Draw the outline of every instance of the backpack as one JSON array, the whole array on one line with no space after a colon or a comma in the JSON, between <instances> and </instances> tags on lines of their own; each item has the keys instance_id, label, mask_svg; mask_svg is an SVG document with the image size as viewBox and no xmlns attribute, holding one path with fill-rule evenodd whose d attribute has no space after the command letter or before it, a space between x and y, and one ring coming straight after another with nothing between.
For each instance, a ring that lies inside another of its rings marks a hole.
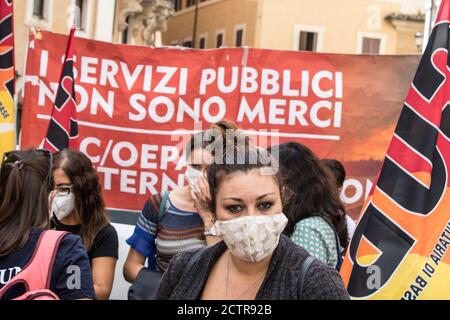
<instances>
[{"instance_id":1,"label":"backpack","mask_svg":"<svg viewBox=\"0 0 450 320\"><path fill-rule=\"evenodd\" d=\"M152 202L155 207L159 209L157 219L158 225L164 216L166 212L166 208L168 199L170 192L166 191L167 192L164 192L161 198L161 199L153 197L152 197L150 201Z\"/></svg>"},{"instance_id":2,"label":"backpack","mask_svg":"<svg viewBox=\"0 0 450 320\"><path fill-rule=\"evenodd\" d=\"M30 260L20 273L18 274L0 290L0 300L10 289L19 284L25 285L26 293L12 300L59 300L59 298L54 292L50 291L50 284L53 266L60 243L63 237L69 233L66 232L49 230L43 231L40 236L32 256Z\"/></svg>"},{"instance_id":3,"label":"backpack","mask_svg":"<svg viewBox=\"0 0 450 320\"><path fill-rule=\"evenodd\" d=\"M336 229L333 224L328 221L327 219L323 219L330 227L333 231L335 238L336 247L337 253L337 259L338 259L335 269L339 272L343 263L344 255L341 249L341 246L338 233Z\"/></svg>"},{"instance_id":4,"label":"backpack","mask_svg":"<svg viewBox=\"0 0 450 320\"><path fill-rule=\"evenodd\" d=\"M343 263L343 254L341 251L341 247L338 233L337 232L333 225L330 225L332 228L334 232L336 245L337 251L337 255L338 259L335 269L339 272Z\"/></svg>"},{"instance_id":5,"label":"backpack","mask_svg":"<svg viewBox=\"0 0 450 320\"><path fill-rule=\"evenodd\" d=\"M156 238L159 231L159 226L161 221L166 213L167 202L168 202L170 192L166 190L166 192L152 196L149 200L155 210L158 210L157 221L156 219L157 228L155 236L155 247L156 245ZM153 258L149 257L148 265L149 269L153 270L156 272L160 272L156 270L158 270L156 261L157 257L157 249Z\"/></svg>"},{"instance_id":6,"label":"backpack","mask_svg":"<svg viewBox=\"0 0 450 320\"><path fill-rule=\"evenodd\" d=\"M304 284L306 279L306 276L312 264L313 263L317 260L312 256L308 256L304 261L301 266L300 268L300 272L298 278L297 286L298 294L298 300L304 300L303 295Z\"/></svg>"},{"instance_id":7,"label":"backpack","mask_svg":"<svg viewBox=\"0 0 450 320\"><path fill-rule=\"evenodd\" d=\"M152 270L148 268L144 267L138 274L134 282L130 287L128 293L128 300L155 300L159 287L163 274L163 272L156 270ZM162 197L163 198L153 196L150 200L155 208L159 208L158 217L158 224L164 216L166 209L166 204L169 196L169 192L165 192Z\"/></svg>"}]
</instances>

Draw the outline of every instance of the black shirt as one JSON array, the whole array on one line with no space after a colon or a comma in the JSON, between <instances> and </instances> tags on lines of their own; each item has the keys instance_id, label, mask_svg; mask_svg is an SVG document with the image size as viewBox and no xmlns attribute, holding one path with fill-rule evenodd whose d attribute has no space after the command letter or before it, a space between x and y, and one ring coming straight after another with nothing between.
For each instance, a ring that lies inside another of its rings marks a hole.
<instances>
[{"instance_id":1,"label":"black shirt","mask_svg":"<svg viewBox=\"0 0 450 320\"><path fill-rule=\"evenodd\" d=\"M103 257L112 257L118 259L118 249L119 251L118 237L117 233L115 229L111 224L108 224L100 230L97 234L94 240L93 244L88 252L89 259L92 265L92 259ZM73 226L65 225L60 222L54 216L51 221L51 228L60 231L66 231L75 234L79 235L81 230L81 225L77 225Z\"/></svg>"},{"instance_id":2,"label":"black shirt","mask_svg":"<svg viewBox=\"0 0 450 320\"><path fill-rule=\"evenodd\" d=\"M52 271L50 289L53 292L62 300L86 299L95 299L95 294L93 286L92 275L91 269L86 251L79 236L70 234L63 237L58 248ZM4 286L18 273L25 267L35 251L36 246L43 229L34 229L31 233L27 243L24 248L13 252L7 256L0 259L0 289ZM69 271L71 266L78 266L80 269L81 279L80 283L81 285L79 289L68 288L68 282L73 274ZM22 286L13 286L3 298L5 300L13 299L25 293L25 288Z\"/></svg>"}]
</instances>

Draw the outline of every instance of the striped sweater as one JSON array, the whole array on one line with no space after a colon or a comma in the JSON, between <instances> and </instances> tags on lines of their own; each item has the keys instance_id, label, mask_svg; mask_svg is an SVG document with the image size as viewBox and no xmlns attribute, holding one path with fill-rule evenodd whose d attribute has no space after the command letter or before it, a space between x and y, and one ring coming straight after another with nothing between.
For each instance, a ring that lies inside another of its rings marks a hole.
<instances>
[{"instance_id":1,"label":"striped sweater","mask_svg":"<svg viewBox=\"0 0 450 320\"><path fill-rule=\"evenodd\" d=\"M169 196L165 206L165 211L160 221L158 221L159 209L161 199L161 195L154 195L146 203L139 217L134 233L127 241L130 246L138 252L148 258L148 267L153 270L165 271L172 258L177 254L194 250L206 245L203 221L197 212L192 212L181 210L174 206Z\"/></svg>"}]
</instances>

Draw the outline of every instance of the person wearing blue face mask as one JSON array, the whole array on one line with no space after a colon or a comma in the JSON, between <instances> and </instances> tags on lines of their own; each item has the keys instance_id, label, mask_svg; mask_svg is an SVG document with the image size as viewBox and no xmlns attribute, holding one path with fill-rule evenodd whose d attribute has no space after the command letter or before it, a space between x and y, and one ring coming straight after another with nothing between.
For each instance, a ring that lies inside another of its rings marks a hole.
<instances>
[{"instance_id":1,"label":"person wearing blue face mask","mask_svg":"<svg viewBox=\"0 0 450 320\"><path fill-rule=\"evenodd\" d=\"M199 214L195 204L194 197L209 197L209 191L203 170L212 159L214 152L210 146L219 145L227 139L227 135L231 134L239 129L233 122L223 121L212 125L209 129L200 132L193 136L187 146L185 151L187 166L185 173L187 185L164 193L151 196L145 205L139 217L134 233L126 242L131 246L123 269L124 277L128 282L135 284L140 282L144 283L150 281L146 275L150 269L156 277L164 272L171 260L176 254L191 251L219 241L215 236L205 234L205 230L209 230L213 225L212 215L208 213ZM129 299L136 299L129 294Z\"/></svg>"}]
</instances>

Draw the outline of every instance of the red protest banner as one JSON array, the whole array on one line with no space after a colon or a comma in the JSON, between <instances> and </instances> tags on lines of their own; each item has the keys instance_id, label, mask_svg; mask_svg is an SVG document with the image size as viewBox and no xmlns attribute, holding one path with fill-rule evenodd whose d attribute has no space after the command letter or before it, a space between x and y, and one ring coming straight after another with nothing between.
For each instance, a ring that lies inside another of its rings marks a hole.
<instances>
[{"instance_id":1,"label":"red protest banner","mask_svg":"<svg viewBox=\"0 0 450 320\"><path fill-rule=\"evenodd\" d=\"M79 124L80 149L92 159L102 179L108 208L140 211L149 194L184 184L184 168L180 158L184 147L192 133L224 118L232 120L253 136L261 147L293 140L306 144L321 157L334 158L343 162L349 174L343 198L355 219L380 167L407 91L419 59L415 56L360 56L252 49L185 50L174 48L153 48L118 45L83 39L75 39L75 86ZM21 144L22 148L39 145L44 138L57 87L66 37L48 32L41 32L31 37L28 57Z\"/></svg>"}]
</instances>

